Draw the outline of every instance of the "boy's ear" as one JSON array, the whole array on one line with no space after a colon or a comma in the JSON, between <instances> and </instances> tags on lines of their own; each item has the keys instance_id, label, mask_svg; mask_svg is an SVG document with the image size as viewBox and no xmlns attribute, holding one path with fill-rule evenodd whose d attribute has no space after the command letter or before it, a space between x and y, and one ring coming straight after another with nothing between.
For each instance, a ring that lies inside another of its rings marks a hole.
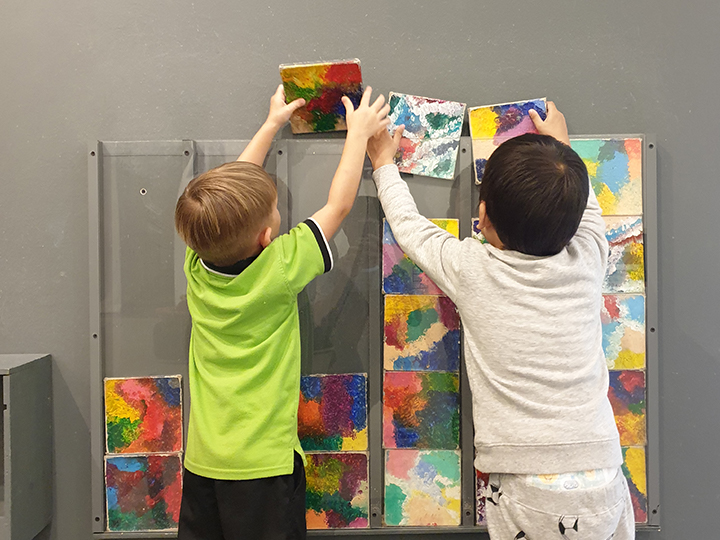
<instances>
[{"instance_id":1,"label":"boy's ear","mask_svg":"<svg viewBox=\"0 0 720 540\"><path fill-rule=\"evenodd\" d=\"M479 226L481 230L486 228L490 224L487 216L486 209L486 205L484 201L480 201L478 210Z\"/></svg>"},{"instance_id":2,"label":"boy's ear","mask_svg":"<svg viewBox=\"0 0 720 540\"><path fill-rule=\"evenodd\" d=\"M272 239L272 227L267 227L259 233L258 242L262 247L264 249L271 243Z\"/></svg>"}]
</instances>

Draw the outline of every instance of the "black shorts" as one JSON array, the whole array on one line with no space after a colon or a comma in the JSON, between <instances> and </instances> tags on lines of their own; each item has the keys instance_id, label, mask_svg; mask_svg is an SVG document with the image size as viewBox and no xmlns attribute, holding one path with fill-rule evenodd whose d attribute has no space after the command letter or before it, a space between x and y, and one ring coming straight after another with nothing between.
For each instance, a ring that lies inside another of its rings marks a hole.
<instances>
[{"instance_id":1,"label":"black shorts","mask_svg":"<svg viewBox=\"0 0 720 540\"><path fill-rule=\"evenodd\" d=\"M179 521L178 540L237 540L242 539L265 540L297 540L306 538L305 501L306 484L304 467L301 456L295 452L293 474L250 480L216 480L198 476L188 470L184 470L182 499Z\"/></svg>"}]
</instances>

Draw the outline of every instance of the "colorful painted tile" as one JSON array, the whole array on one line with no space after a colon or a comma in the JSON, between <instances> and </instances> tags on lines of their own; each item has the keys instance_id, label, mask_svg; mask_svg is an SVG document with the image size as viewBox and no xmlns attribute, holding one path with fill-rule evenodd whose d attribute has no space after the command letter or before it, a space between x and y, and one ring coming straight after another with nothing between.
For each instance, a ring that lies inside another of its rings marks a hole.
<instances>
[{"instance_id":1,"label":"colorful painted tile","mask_svg":"<svg viewBox=\"0 0 720 540\"><path fill-rule=\"evenodd\" d=\"M641 369L645 367L645 298L641 295L604 295L601 314L602 330L602 343L608 368L617 370L622 369Z\"/></svg>"},{"instance_id":2,"label":"colorful painted tile","mask_svg":"<svg viewBox=\"0 0 720 540\"><path fill-rule=\"evenodd\" d=\"M461 518L460 452L444 450L387 450L385 462L385 504L384 521L386 526L459 526Z\"/></svg>"},{"instance_id":3,"label":"colorful painted tile","mask_svg":"<svg viewBox=\"0 0 720 540\"><path fill-rule=\"evenodd\" d=\"M120 453L175 452L182 451L182 411L181 376L164 377L114 378L105 378L106 447L109 454Z\"/></svg>"},{"instance_id":4,"label":"colorful painted tile","mask_svg":"<svg viewBox=\"0 0 720 540\"><path fill-rule=\"evenodd\" d=\"M533 123L529 116L529 111L532 109L538 112L542 119L546 119L546 98L508 103L469 108L469 119L471 135L473 142L473 154L476 183L480 183L486 163L495 148L508 139L527 133L537 133ZM475 142L484 139L484 143Z\"/></svg>"},{"instance_id":5,"label":"colorful painted tile","mask_svg":"<svg viewBox=\"0 0 720 540\"><path fill-rule=\"evenodd\" d=\"M383 293L388 294L415 294L438 295L444 294L438 286L416 265L405 255L395 239L388 223L384 219L383 250ZM431 219L430 221L457 237L459 236L459 219Z\"/></svg>"},{"instance_id":6,"label":"colorful painted tile","mask_svg":"<svg viewBox=\"0 0 720 540\"><path fill-rule=\"evenodd\" d=\"M367 379L365 374L341 374L339 375L311 375L301 377L301 389L298 413L298 435L304 451L366 450L368 446L367 431Z\"/></svg>"},{"instance_id":7,"label":"colorful painted tile","mask_svg":"<svg viewBox=\"0 0 720 540\"><path fill-rule=\"evenodd\" d=\"M472 139L472 146L474 168L475 183L479 185L482 179L488 160L497 147L493 139Z\"/></svg>"},{"instance_id":8,"label":"colorful painted tile","mask_svg":"<svg viewBox=\"0 0 720 540\"><path fill-rule=\"evenodd\" d=\"M389 116L392 126L404 125L405 127L396 158L396 162L400 171L408 173L445 179L454 179L456 164L466 104L399 93L390 92L388 101L391 106Z\"/></svg>"},{"instance_id":9,"label":"colorful painted tile","mask_svg":"<svg viewBox=\"0 0 720 540\"><path fill-rule=\"evenodd\" d=\"M616 422L620 436L620 442L622 446L643 446L647 443L646 430L646 416L645 375L644 371L621 370L623 371L610 371L610 380L608 396L614 412Z\"/></svg>"},{"instance_id":10,"label":"colorful painted tile","mask_svg":"<svg viewBox=\"0 0 720 540\"><path fill-rule=\"evenodd\" d=\"M368 528L368 459L366 454L358 453L324 453L322 454L307 454L306 481L306 520L308 529Z\"/></svg>"},{"instance_id":11,"label":"colorful painted tile","mask_svg":"<svg viewBox=\"0 0 720 540\"><path fill-rule=\"evenodd\" d=\"M645 276L644 265L643 227L641 215L629 217L604 217L606 225L606 235L609 245L609 253L605 280L603 288L603 293L643 293Z\"/></svg>"},{"instance_id":12,"label":"colorful painted tile","mask_svg":"<svg viewBox=\"0 0 720 540\"><path fill-rule=\"evenodd\" d=\"M647 523L648 520L647 509L646 456L644 447L623 447L622 450L624 462L622 466L623 473L627 479L635 515L635 521L638 523Z\"/></svg>"},{"instance_id":13,"label":"colorful painted tile","mask_svg":"<svg viewBox=\"0 0 720 540\"><path fill-rule=\"evenodd\" d=\"M435 372L389 372L384 374L383 425L383 439L385 448L414 448L455 449L459 447L459 378L457 373Z\"/></svg>"},{"instance_id":14,"label":"colorful painted tile","mask_svg":"<svg viewBox=\"0 0 720 540\"><path fill-rule=\"evenodd\" d=\"M606 139L576 139L571 141L571 146L585 162L592 186L604 215L639 215L643 214L642 195L642 140L638 138Z\"/></svg>"},{"instance_id":15,"label":"colorful painted tile","mask_svg":"<svg viewBox=\"0 0 720 540\"><path fill-rule=\"evenodd\" d=\"M460 325L459 316L453 302L446 297L423 295L386 295L385 299L384 322L384 366L386 370L409 371L455 371L459 370L460 352Z\"/></svg>"},{"instance_id":16,"label":"colorful painted tile","mask_svg":"<svg viewBox=\"0 0 720 540\"><path fill-rule=\"evenodd\" d=\"M489 474L481 472L475 469L476 481L476 525L481 526L487 526L485 507L486 501L484 493L489 481Z\"/></svg>"},{"instance_id":17,"label":"colorful painted tile","mask_svg":"<svg viewBox=\"0 0 720 540\"><path fill-rule=\"evenodd\" d=\"M359 59L345 61L304 64L280 65L280 73L284 88L287 103L299 98L305 98L306 104L292 114L290 121L293 133L308 133L346 130L345 115L345 108L341 100L342 96L347 96L357 108L362 96L362 78Z\"/></svg>"},{"instance_id":18,"label":"colorful painted tile","mask_svg":"<svg viewBox=\"0 0 720 540\"><path fill-rule=\"evenodd\" d=\"M152 454L141 456L106 456L105 461L107 518L107 530L114 531L170 530L178 527L182 488L182 475L181 458L179 454Z\"/></svg>"}]
</instances>

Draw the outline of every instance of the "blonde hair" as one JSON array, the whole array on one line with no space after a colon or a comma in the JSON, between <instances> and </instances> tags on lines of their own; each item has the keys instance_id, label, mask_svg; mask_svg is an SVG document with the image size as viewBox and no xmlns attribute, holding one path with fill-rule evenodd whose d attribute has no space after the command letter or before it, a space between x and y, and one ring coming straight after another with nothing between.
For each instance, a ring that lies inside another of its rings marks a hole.
<instances>
[{"instance_id":1,"label":"blonde hair","mask_svg":"<svg viewBox=\"0 0 720 540\"><path fill-rule=\"evenodd\" d=\"M222 266L230 265L251 255L255 247L253 243L257 235L269 224L277 194L274 182L263 168L252 163L237 161L218 166L190 181L177 203L175 213L175 227L182 240L204 260Z\"/></svg>"}]
</instances>

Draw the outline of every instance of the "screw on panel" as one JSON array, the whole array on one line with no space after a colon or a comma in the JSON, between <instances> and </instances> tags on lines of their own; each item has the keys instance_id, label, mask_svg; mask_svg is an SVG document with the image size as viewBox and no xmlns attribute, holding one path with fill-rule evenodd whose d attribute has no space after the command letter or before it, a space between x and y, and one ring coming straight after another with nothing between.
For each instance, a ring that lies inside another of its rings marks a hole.
<instances>
[{"instance_id":1,"label":"screw on panel","mask_svg":"<svg viewBox=\"0 0 720 540\"><path fill-rule=\"evenodd\" d=\"M140 194L143 196L147 194L147 190L145 188L141 188L140 190Z\"/></svg>"},{"instance_id":2,"label":"screw on panel","mask_svg":"<svg viewBox=\"0 0 720 540\"><path fill-rule=\"evenodd\" d=\"M191 153L187 150L185 150L184 153L185 156L189 156L190 154Z\"/></svg>"},{"instance_id":3,"label":"screw on panel","mask_svg":"<svg viewBox=\"0 0 720 540\"><path fill-rule=\"evenodd\" d=\"M653 143L649 143L648 147L649 149L653 149L654 148L654 144Z\"/></svg>"},{"instance_id":4,"label":"screw on panel","mask_svg":"<svg viewBox=\"0 0 720 540\"><path fill-rule=\"evenodd\" d=\"M91 156L95 156L95 151L91 151L90 154Z\"/></svg>"},{"instance_id":5,"label":"screw on panel","mask_svg":"<svg viewBox=\"0 0 720 540\"><path fill-rule=\"evenodd\" d=\"M650 330L651 333L654 333L655 332L655 328L653 327L651 327Z\"/></svg>"},{"instance_id":6,"label":"screw on panel","mask_svg":"<svg viewBox=\"0 0 720 540\"><path fill-rule=\"evenodd\" d=\"M462 153L466 153L467 151L467 149L466 148L462 148Z\"/></svg>"},{"instance_id":7,"label":"screw on panel","mask_svg":"<svg viewBox=\"0 0 720 540\"><path fill-rule=\"evenodd\" d=\"M278 155L283 155L283 151L282 150L278 150Z\"/></svg>"}]
</instances>

